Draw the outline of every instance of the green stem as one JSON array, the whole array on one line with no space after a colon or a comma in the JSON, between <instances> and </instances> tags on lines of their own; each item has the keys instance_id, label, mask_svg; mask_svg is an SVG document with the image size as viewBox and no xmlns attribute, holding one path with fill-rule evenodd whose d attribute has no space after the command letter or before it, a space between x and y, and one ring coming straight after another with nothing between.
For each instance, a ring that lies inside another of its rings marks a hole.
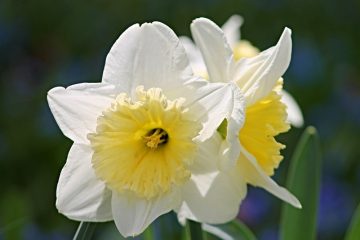
<instances>
[{"instance_id":1,"label":"green stem","mask_svg":"<svg viewBox=\"0 0 360 240\"><path fill-rule=\"evenodd\" d=\"M96 225L96 223L88 222L81 222L79 225L77 230L73 238L73 240L90 240L94 232Z\"/></svg>"},{"instance_id":2,"label":"green stem","mask_svg":"<svg viewBox=\"0 0 360 240\"><path fill-rule=\"evenodd\" d=\"M200 223L189 220L187 220L186 225L187 239L190 240L206 240L206 239L202 230L201 224Z\"/></svg>"},{"instance_id":3,"label":"green stem","mask_svg":"<svg viewBox=\"0 0 360 240\"><path fill-rule=\"evenodd\" d=\"M347 231L346 235L345 240L355 240L360 238L360 204L359 204L352 218L350 226Z\"/></svg>"},{"instance_id":4,"label":"green stem","mask_svg":"<svg viewBox=\"0 0 360 240\"><path fill-rule=\"evenodd\" d=\"M153 239L153 235L152 226L150 226L152 225L148 226L146 230L144 231L143 236L144 240L151 240Z\"/></svg>"}]
</instances>

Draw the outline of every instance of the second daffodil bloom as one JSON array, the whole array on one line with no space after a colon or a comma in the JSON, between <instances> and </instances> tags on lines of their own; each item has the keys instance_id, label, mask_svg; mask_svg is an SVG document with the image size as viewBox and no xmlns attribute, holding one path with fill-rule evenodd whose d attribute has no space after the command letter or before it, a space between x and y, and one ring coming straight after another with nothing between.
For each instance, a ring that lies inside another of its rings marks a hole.
<instances>
[{"instance_id":1,"label":"second daffodil bloom","mask_svg":"<svg viewBox=\"0 0 360 240\"><path fill-rule=\"evenodd\" d=\"M290 126L287 120L286 106L281 101L282 76L288 67L291 56L291 29L285 28L277 44L253 57L236 60L233 51L229 45L221 28L207 18L200 18L193 21L191 28L192 35L196 44L199 48L203 57L210 82L235 82L245 98L245 121L240 131L236 133L241 145L241 152L236 161L231 160L235 158L223 158L218 167L229 174L226 175L234 182L233 186L237 186L235 176L241 176L250 184L261 187L294 206L300 208L300 203L290 192L273 181L271 177L282 159L279 151L285 146L275 141L275 136L288 130ZM195 215L180 211L179 216L180 220L185 218L196 219ZM228 134L223 134L224 142L230 142L230 144L237 144L235 140L230 140ZM219 128L220 133L226 124L226 121Z\"/></svg>"},{"instance_id":2,"label":"second daffodil bloom","mask_svg":"<svg viewBox=\"0 0 360 240\"><path fill-rule=\"evenodd\" d=\"M160 215L185 205L190 209L196 209L197 219L203 219L209 222L220 222L233 217L245 189L245 181L240 180L235 197L227 198L228 193L234 194L234 189L229 187L227 182L222 181L223 174L217 170L216 165L221 139L215 131L225 117L229 123L229 128L239 131L244 119L244 102L239 90L234 83L211 83L193 76L185 51L173 31L161 23L155 22L141 25L136 24L127 29L117 40L107 55L102 83L84 83L73 85L67 88L57 87L50 90L48 94L49 106L62 132L74 142L69 152L67 161L60 175L56 193L57 197L56 204L59 212L74 220L97 222L114 220L117 227L123 236L133 236L139 234ZM215 208L219 203L224 204L224 210L214 213L209 207ZM203 198L192 201L192 194L200 194L200 190ZM239 148L226 149L236 155Z\"/></svg>"},{"instance_id":3,"label":"second daffodil bloom","mask_svg":"<svg viewBox=\"0 0 360 240\"><path fill-rule=\"evenodd\" d=\"M260 53L259 49L254 46L248 41L241 38L240 28L244 22L242 17L238 15L233 15L227 20L221 28L227 41L229 46L233 52L233 56L235 61L245 58L254 57ZM196 75L208 78L207 70L199 50L188 37L181 36L180 38L189 56L190 61L193 69ZM288 120L293 126L297 127L301 127L304 121L301 110L299 106L293 97L286 91L282 89L281 92L281 100L286 106Z\"/></svg>"}]
</instances>

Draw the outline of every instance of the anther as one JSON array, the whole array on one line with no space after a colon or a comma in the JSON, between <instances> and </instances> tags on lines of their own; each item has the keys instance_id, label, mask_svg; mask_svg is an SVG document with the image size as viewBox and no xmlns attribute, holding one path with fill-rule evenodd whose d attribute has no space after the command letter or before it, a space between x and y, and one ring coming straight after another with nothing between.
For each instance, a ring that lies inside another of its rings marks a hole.
<instances>
[{"instance_id":1,"label":"anther","mask_svg":"<svg viewBox=\"0 0 360 240\"><path fill-rule=\"evenodd\" d=\"M159 146L166 144L168 141L168 135L166 131L160 128L156 128L151 130L143 137L145 144L146 142L146 146L152 149L156 149Z\"/></svg>"}]
</instances>

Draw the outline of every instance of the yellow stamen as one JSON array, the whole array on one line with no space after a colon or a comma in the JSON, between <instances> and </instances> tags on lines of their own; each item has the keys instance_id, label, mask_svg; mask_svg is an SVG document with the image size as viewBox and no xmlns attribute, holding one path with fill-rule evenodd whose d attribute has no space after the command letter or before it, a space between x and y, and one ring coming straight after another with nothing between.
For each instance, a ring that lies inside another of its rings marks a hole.
<instances>
[{"instance_id":1,"label":"yellow stamen","mask_svg":"<svg viewBox=\"0 0 360 240\"><path fill-rule=\"evenodd\" d=\"M158 128L149 131L148 135L144 136L143 138L147 146L152 149L156 149L159 145L161 145L165 144L168 140L168 135L166 131L162 129Z\"/></svg>"}]
</instances>

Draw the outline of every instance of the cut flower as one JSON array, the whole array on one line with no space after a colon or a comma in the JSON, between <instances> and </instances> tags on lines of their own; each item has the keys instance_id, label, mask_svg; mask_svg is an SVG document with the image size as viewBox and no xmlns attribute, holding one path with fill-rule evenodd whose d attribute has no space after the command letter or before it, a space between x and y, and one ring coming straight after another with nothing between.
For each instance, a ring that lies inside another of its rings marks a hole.
<instances>
[{"instance_id":1,"label":"cut flower","mask_svg":"<svg viewBox=\"0 0 360 240\"><path fill-rule=\"evenodd\" d=\"M223 222L233 218L246 185L244 181L240 182L233 198L224 197L222 211L217 213L208 213L209 208L214 208L218 204L216 196L227 196L229 190L234 195L234 189L227 188L228 182L222 180L222 174L217 168L220 139L215 129L226 119L234 131L239 131L244 121L244 104L242 95L234 83L210 83L193 75L185 51L174 33L161 22L140 25L136 24L127 29L114 44L107 57L101 83L85 83L73 85L67 88L57 87L50 90L48 94L48 102L55 119L63 133L74 142L70 150L67 161L60 175L56 193L57 197L56 206L61 213L73 220L97 222L114 220L117 227L123 236L133 236L139 234L160 215L185 205L190 209L197 209L196 217L199 221L216 222ZM241 150L237 147L227 150L236 154Z\"/></svg>"},{"instance_id":2,"label":"cut flower","mask_svg":"<svg viewBox=\"0 0 360 240\"><path fill-rule=\"evenodd\" d=\"M287 117L286 107L281 100L283 82L281 78L289 65L291 54L291 31L286 27L277 44L273 47L251 57L238 57L228 42L222 29L208 19L200 18L193 21L191 28L193 38L202 55L206 68L206 74L210 82L215 82L235 83L241 91L245 100L245 121L240 131L232 134L237 134L237 139L229 138L229 130L224 136L223 142L227 146L235 146L240 141L241 148L240 153L234 162L231 158L222 158L218 167L230 178L229 182L234 181L231 186L237 186L235 176L241 176L248 183L265 189L281 199L300 209L301 203L289 192L284 188L277 185L270 177L278 166L282 158L280 151L285 146L275 141L275 136L290 129ZM180 210L178 216L180 220L197 218L185 208ZM237 24L237 30L241 19L237 18L237 23L227 24L226 30ZM232 41L237 34L233 31L231 37ZM195 50L189 58L193 60ZM219 130L223 130L223 125Z\"/></svg>"}]
</instances>

